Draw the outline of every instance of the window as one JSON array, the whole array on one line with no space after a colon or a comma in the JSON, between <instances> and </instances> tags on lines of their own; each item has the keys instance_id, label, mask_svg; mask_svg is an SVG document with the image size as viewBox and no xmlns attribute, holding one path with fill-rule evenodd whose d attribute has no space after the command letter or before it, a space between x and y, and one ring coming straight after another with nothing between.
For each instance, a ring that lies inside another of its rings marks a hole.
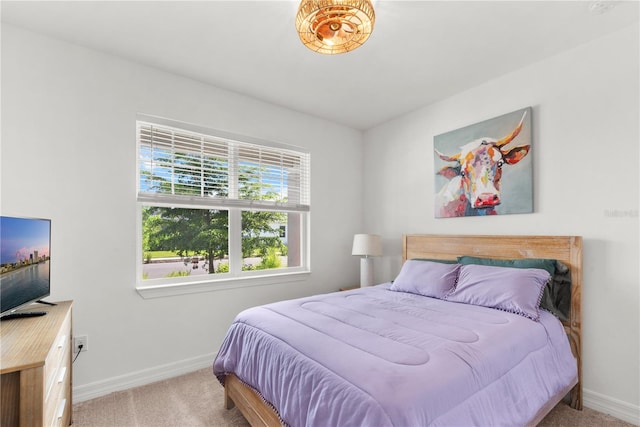
<instances>
[{"instance_id":1,"label":"window","mask_svg":"<svg viewBox=\"0 0 640 427\"><path fill-rule=\"evenodd\" d=\"M211 283L232 286L265 283L264 278L308 272L308 257L307 242L310 205L310 153L289 146L266 142L167 120L143 116L137 122L138 160L138 184L137 193L139 228L139 245L138 290L176 285Z\"/></svg>"}]
</instances>

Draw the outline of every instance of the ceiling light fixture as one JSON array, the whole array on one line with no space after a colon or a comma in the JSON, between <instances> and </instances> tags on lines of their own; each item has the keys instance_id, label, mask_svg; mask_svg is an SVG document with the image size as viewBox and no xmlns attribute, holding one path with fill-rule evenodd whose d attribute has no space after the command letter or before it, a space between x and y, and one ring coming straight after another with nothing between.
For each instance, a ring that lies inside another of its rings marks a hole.
<instances>
[{"instance_id":1,"label":"ceiling light fixture","mask_svg":"<svg viewBox=\"0 0 640 427\"><path fill-rule=\"evenodd\" d=\"M362 45L370 36L375 22L375 14L371 0L302 0L298 8L296 19L296 28L304 45L316 52L326 54L337 54L347 52L355 49Z\"/></svg>"}]
</instances>

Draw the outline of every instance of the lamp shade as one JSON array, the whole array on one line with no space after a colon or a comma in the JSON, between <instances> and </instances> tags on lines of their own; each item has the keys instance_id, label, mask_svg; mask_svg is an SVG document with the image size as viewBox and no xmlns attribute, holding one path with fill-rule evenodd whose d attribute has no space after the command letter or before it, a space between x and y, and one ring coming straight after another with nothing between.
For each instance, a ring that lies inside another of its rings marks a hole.
<instances>
[{"instance_id":1,"label":"lamp shade","mask_svg":"<svg viewBox=\"0 0 640 427\"><path fill-rule=\"evenodd\" d=\"M354 237L352 251L352 255L357 256L363 256L367 257L372 256L382 256L382 241L381 236L377 235L369 234L356 234Z\"/></svg>"}]
</instances>

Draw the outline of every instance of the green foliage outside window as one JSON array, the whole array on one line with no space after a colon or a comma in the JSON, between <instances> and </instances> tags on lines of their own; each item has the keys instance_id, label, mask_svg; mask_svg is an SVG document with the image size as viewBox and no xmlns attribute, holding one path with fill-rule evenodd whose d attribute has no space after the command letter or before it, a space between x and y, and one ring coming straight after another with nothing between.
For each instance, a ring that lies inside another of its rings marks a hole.
<instances>
[{"instance_id":1,"label":"green foliage outside window","mask_svg":"<svg viewBox=\"0 0 640 427\"><path fill-rule=\"evenodd\" d=\"M193 208L154 206L147 206L142 208L143 254L155 251L171 251L182 257L194 255L205 257L209 266L214 266L216 260L220 260L229 255L229 211L224 209ZM242 211L242 252L243 258L258 256L263 259L257 268L279 268L281 264L276 252L286 254L286 247L280 237L279 224L286 222L287 217L286 213L271 211ZM228 189L226 174L209 173L202 177L201 159L188 154L175 153L175 157L181 166L178 171L173 173L174 181L170 182L161 175L153 175L147 172L142 172L156 193L191 195L201 197L201 187L195 184L204 180L204 187L211 197L226 197ZM258 168L254 166L243 166L239 171L239 195L240 199L281 201L278 193L270 190L270 185L253 179ZM228 272L228 263L220 263L217 269L213 268L208 269L209 274ZM151 260L150 255L144 255L147 262ZM207 159L215 164L216 159Z\"/></svg>"}]
</instances>

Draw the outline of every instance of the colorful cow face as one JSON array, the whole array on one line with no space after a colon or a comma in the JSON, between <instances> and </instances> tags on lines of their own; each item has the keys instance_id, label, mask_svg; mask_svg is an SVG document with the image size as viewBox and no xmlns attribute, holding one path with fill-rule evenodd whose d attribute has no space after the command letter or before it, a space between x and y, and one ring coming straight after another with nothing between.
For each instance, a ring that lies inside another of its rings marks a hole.
<instances>
[{"instance_id":1,"label":"colorful cow face","mask_svg":"<svg viewBox=\"0 0 640 427\"><path fill-rule=\"evenodd\" d=\"M441 191L439 196L445 196L450 201L442 208L444 216L458 216L495 214L495 207L501 203L500 194L500 183L502 175L502 168L505 164L512 165L516 164L526 156L530 149L530 145L522 145L508 150L503 147L509 143L518 136L522 128L522 124L526 115L526 110L520 122L511 134L500 140L489 138L481 138L470 142L461 147L459 153L449 156L436 152L443 161L456 162L456 165L444 167L437 173L451 180Z\"/></svg>"}]
</instances>

